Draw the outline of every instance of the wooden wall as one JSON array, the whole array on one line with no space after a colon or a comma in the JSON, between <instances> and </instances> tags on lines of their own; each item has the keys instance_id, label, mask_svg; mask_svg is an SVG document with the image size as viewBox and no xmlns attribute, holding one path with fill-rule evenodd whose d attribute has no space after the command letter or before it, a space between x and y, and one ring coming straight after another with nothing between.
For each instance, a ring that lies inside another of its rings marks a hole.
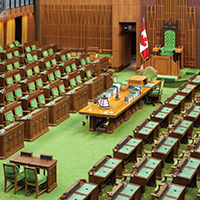
<instances>
[{"instance_id":1,"label":"wooden wall","mask_svg":"<svg viewBox=\"0 0 200 200\"><path fill-rule=\"evenodd\" d=\"M163 46L164 42L163 38L164 34L161 34L161 29L163 25L163 20L167 21L170 17L175 23L178 19L178 28L180 29L180 33L176 37L176 46L184 46L184 66L194 68L196 67L196 34L196 7L188 7L187 0L155 0L155 6L147 6L147 32L150 50L150 53L152 53L152 49L155 45L160 44Z\"/></svg>"},{"instance_id":2,"label":"wooden wall","mask_svg":"<svg viewBox=\"0 0 200 200\"><path fill-rule=\"evenodd\" d=\"M66 0L39 0L39 26L40 30L39 35L43 35L40 38L40 46L51 43L56 43L58 46L58 48L63 47L82 47L86 48L89 46L93 46L112 51L112 0L85 0L80 2L79 0L68 1Z\"/></svg>"}]
</instances>

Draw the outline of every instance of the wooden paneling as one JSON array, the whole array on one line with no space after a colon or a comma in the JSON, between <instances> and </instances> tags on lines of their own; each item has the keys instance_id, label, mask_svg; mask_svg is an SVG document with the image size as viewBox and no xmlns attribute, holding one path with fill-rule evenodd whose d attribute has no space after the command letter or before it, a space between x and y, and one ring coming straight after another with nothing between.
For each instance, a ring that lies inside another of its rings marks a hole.
<instances>
[{"instance_id":1,"label":"wooden paneling","mask_svg":"<svg viewBox=\"0 0 200 200\"><path fill-rule=\"evenodd\" d=\"M161 44L163 47L164 41L164 34L160 32L163 25L163 19L165 22L171 18L175 23L178 19L178 28L180 29L180 33L176 35L176 46L184 46L184 66L189 67L196 68L196 8L187 7L187 0L156 0L156 6L147 6L147 32L149 44L149 50L152 54L152 48L156 45Z\"/></svg>"}]
</instances>

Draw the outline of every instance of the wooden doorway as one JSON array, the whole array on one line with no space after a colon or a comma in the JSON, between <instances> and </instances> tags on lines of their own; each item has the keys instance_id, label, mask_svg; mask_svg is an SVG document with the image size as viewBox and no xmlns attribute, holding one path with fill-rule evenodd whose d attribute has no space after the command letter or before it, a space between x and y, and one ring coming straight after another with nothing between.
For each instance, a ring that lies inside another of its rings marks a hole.
<instances>
[{"instance_id":1,"label":"wooden doorway","mask_svg":"<svg viewBox=\"0 0 200 200\"><path fill-rule=\"evenodd\" d=\"M22 17L21 16L16 18L15 19L15 40L19 41L21 44L22 38Z\"/></svg>"}]
</instances>

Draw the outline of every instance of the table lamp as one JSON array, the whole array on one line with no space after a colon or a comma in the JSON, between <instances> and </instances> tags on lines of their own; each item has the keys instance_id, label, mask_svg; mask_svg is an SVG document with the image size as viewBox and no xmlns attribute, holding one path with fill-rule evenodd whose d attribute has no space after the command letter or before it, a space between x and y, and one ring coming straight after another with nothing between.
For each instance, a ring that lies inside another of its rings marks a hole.
<instances>
[{"instance_id":1,"label":"table lamp","mask_svg":"<svg viewBox=\"0 0 200 200\"><path fill-rule=\"evenodd\" d=\"M104 95L102 99L100 101L100 108L105 109L106 109L110 108L109 101L108 103L108 98Z\"/></svg>"}]
</instances>

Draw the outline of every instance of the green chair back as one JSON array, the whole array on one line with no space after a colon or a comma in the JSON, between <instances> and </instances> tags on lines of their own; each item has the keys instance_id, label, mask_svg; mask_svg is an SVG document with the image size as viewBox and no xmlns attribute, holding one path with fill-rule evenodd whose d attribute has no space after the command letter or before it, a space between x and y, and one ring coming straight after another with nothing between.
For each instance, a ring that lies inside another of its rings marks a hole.
<instances>
[{"instance_id":1,"label":"green chair back","mask_svg":"<svg viewBox=\"0 0 200 200\"><path fill-rule=\"evenodd\" d=\"M164 46L169 46L173 48L175 47L175 32L171 30L169 30L165 32L165 37Z\"/></svg>"},{"instance_id":2,"label":"green chair back","mask_svg":"<svg viewBox=\"0 0 200 200\"><path fill-rule=\"evenodd\" d=\"M7 163L3 163L5 164L4 167L4 172L6 175L13 176L13 179L16 172L18 174L19 173L19 169L17 165L11 164L7 165ZM15 172L14 165L16 169L16 170Z\"/></svg>"},{"instance_id":3,"label":"green chair back","mask_svg":"<svg viewBox=\"0 0 200 200\"><path fill-rule=\"evenodd\" d=\"M19 57L20 55L19 56L19 51L18 50L13 52L14 56Z\"/></svg>"},{"instance_id":4,"label":"green chair back","mask_svg":"<svg viewBox=\"0 0 200 200\"><path fill-rule=\"evenodd\" d=\"M61 58L62 61L66 61L67 59L65 55L62 55Z\"/></svg>"},{"instance_id":5,"label":"green chair back","mask_svg":"<svg viewBox=\"0 0 200 200\"><path fill-rule=\"evenodd\" d=\"M74 78L73 78L71 79L70 80L70 85L72 86L76 86L76 82Z\"/></svg>"},{"instance_id":6,"label":"green chair back","mask_svg":"<svg viewBox=\"0 0 200 200\"><path fill-rule=\"evenodd\" d=\"M14 84L13 78L11 77L7 78L6 81L7 85L11 85Z\"/></svg>"},{"instance_id":7,"label":"green chair back","mask_svg":"<svg viewBox=\"0 0 200 200\"><path fill-rule=\"evenodd\" d=\"M12 48L16 46L12 43L7 46L10 48Z\"/></svg>"},{"instance_id":8,"label":"green chair back","mask_svg":"<svg viewBox=\"0 0 200 200\"><path fill-rule=\"evenodd\" d=\"M17 88L14 92L15 96L18 97L22 97L22 91L20 87L18 90Z\"/></svg>"},{"instance_id":9,"label":"green chair back","mask_svg":"<svg viewBox=\"0 0 200 200\"><path fill-rule=\"evenodd\" d=\"M88 79L92 77L91 71L89 69L88 71L87 69L86 74L88 78Z\"/></svg>"},{"instance_id":10,"label":"green chair back","mask_svg":"<svg viewBox=\"0 0 200 200\"><path fill-rule=\"evenodd\" d=\"M86 65L86 63L85 59L81 59L81 65L84 66Z\"/></svg>"},{"instance_id":11,"label":"green chair back","mask_svg":"<svg viewBox=\"0 0 200 200\"><path fill-rule=\"evenodd\" d=\"M67 74L71 72L71 67L69 65L65 67L65 72L66 70Z\"/></svg>"},{"instance_id":12,"label":"green chair back","mask_svg":"<svg viewBox=\"0 0 200 200\"><path fill-rule=\"evenodd\" d=\"M21 45L19 41L15 40L14 42L15 46L20 46Z\"/></svg>"},{"instance_id":13,"label":"green chair back","mask_svg":"<svg viewBox=\"0 0 200 200\"><path fill-rule=\"evenodd\" d=\"M0 52L3 52L4 51L1 45L0 46Z\"/></svg>"},{"instance_id":14,"label":"green chair back","mask_svg":"<svg viewBox=\"0 0 200 200\"><path fill-rule=\"evenodd\" d=\"M147 69L143 74L143 76L147 76L150 81L156 77L154 71L150 69Z\"/></svg>"},{"instance_id":15,"label":"green chair back","mask_svg":"<svg viewBox=\"0 0 200 200\"><path fill-rule=\"evenodd\" d=\"M7 125L11 123L14 122L14 117L12 111L8 111L5 115L6 126Z\"/></svg>"},{"instance_id":16,"label":"green chair back","mask_svg":"<svg viewBox=\"0 0 200 200\"><path fill-rule=\"evenodd\" d=\"M45 102L45 98L43 94L42 94L38 96L38 100L40 104L41 103L44 104Z\"/></svg>"},{"instance_id":17,"label":"green chair back","mask_svg":"<svg viewBox=\"0 0 200 200\"><path fill-rule=\"evenodd\" d=\"M29 92L34 91L36 90L35 85L35 83L33 82L29 83L28 86Z\"/></svg>"},{"instance_id":18,"label":"green chair back","mask_svg":"<svg viewBox=\"0 0 200 200\"><path fill-rule=\"evenodd\" d=\"M59 96L59 93L57 87L53 88L52 89L52 93L54 97L55 97Z\"/></svg>"},{"instance_id":19,"label":"green chair back","mask_svg":"<svg viewBox=\"0 0 200 200\"><path fill-rule=\"evenodd\" d=\"M40 78L36 80L36 85L39 86L43 86L43 83L41 78Z\"/></svg>"},{"instance_id":20,"label":"green chair back","mask_svg":"<svg viewBox=\"0 0 200 200\"><path fill-rule=\"evenodd\" d=\"M89 56L86 57L86 62L89 64L91 61Z\"/></svg>"},{"instance_id":21,"label":"green chair back","mask_svg":"<svg viewBox=\"0 0 200 200\"><path fill-rule=\"evenodd\" d=\"M35 73L40 73L40 70L38 66L34 66L36 67L33 67L33 69Z\"/></svg>"},{"instance_id":22,"label":"green chair back","mask_svg":"<svg viewBox=\"0 0 200 200\"><path fill-rule=\"evenodd\" d=\"M42 52L43 57L47 57L48 56L48 52L46 50Z\"/></svg>"},{"instance_id":23,"label":"green chair back","mask_svg":"<svg viewBox=\"0 0 200 200\"><path fill-rule=\"evenodd\" d=\"M19 68L20 66L19 62L15 62L13 63L15 68Z\"/></svg>"},{"instance_id":24,"label":"green chair back","mask_svg":"<svg viewBox=\"0 0 200 200\"><path fill-rule=\"evenodd\" d=\"M79 84L82 83L81 76L79 74L77 77L76 75L76 80Z\"/></svg>"},{"instance_id":25,"label":"green chair back","mask_svg":"<svg viewBox=\"0 0 200 200\"><path fill-rule=\"evenodd\" d=\"M27 62L29 63L34 62L33 56L32 55L28 53L27 56Z\"/></svg>"},{"instance_id":26,"label":"green chair back","mask_svg":"<svg viewBox=\"0 0 200 200\"><path fill-rule=\"evenodd\" d=\"M51 47L49 50L48 48L48 52L51 56L53 53L53 49Z\"/></svg>"},{"instance_id":27,"label":"green chair back","mask_svg":"<svg viewBox=\"0 0 200 200\"><path fill-rule=\"evenodd\" d=\"M38 57L36 54L34 55L33 56L34 61L38 61Z\"/></svg>"},{"instance_id":28,"label":"green chair back","mask_svg":"<svg viewBox=\"0 0 200 200\"><path fill-rule=\"evenodd\" d=\"M51 61L52 65L57 65L57 63L56 59L52 59Z\"/></svg>"},{"instance_id":29,"label":"green chair back","mask_svg":"<svg viewBox=\"0 0 200 200\"><path fill-rule=\"evenodd\" d=\"M61 75L60 70L56 70L55 73L55 77L59 79L61 78Z\"/></svg>"},{"instance_id":30,"label":"green chair back","mask_svg":"<svg viewBox=\"0 0 200 200\"><path fill-rule=\"evenodd\" d=\"M45 62L45 66L47 69L51 68L51 64L50 61L46 61L48 62Z\"/></svg>"},{"instance_id":31,"label":"green chair back","mask_svg":"<svg viewBox=\"0 0 200 200\"><path fill-rule=\"evenodd\" d=\"M9 59L13 58L13 57L12 53L7 53L9 54L6 54L7 59Z\"/></svg>"},{"instance_id":32,"label":"green chair back","mask_svg":"<svg viewBox=\"0 0 200 200\"><path fill-rule=\"evenodd\" d=\"M22 108L23 107L19 106L15 108L14 111L16 116L21 117L23 116L23 113Z\"/></svg>"},{"instance_id":33,"label":"green chair back","mask_svg":"<svg viewBox=\"0 0 200 200\"><path fill-rule=\"evenodd\" d=\"M9 64L6 66L7 70L8 71L14 70L13 69L13 68L12 64Z\"/></svg>"},{"instance_id":34,"label":"green chair back","mask_svg":"<svg viewBox=\"0 0 200 200\"><path fill-rule=\"evenodd\" d=\"M37 174L36 174L34 169L25 168L26 179L29 179L29 181L27 181L27 184L32 186L36 186L36 182L37 178L36 179Z\"/></svg>"},{"instance_id":35,"label":"green chair back","mask_svg":"<svg viewBox=\"0 0 200 200\"><path fill-rule=\"evenodd\" d=\"M31 108L35 108L34 109L38 108L38 106L36 98L32 99L30 102Z\"/></svg>"},{"instance_id":36,"label":"green chair back","mask_svg":"<svg viewBox=\"0 0 200 200\"><path fill-rule=\"evenodd\" d=\"M31 44L31 49L34 50L36 50L37 49L35 44L33 44L32 46Z\"/></svg>"},{"instance_id":37,"label":"green chair back","mask_svg":"<svg viewBox=\"0 0 200 200\"><path fill-rule=\"evenodd\" d=\"M17 81L21 81L21 77L19 73L15 75L14 74L14 79Z\"/></svg>"},{"instance_id":38,"label":"green chair back","mask_svg":"<svg viewBox=\"0 0 200 200\"><path fill-rule=\"evenodd\" d=\"M53 72L49 74L48 77L49 81L51 82L55 80L55 78Z\"/></svg>"},{"instance_id":39,"label":"green chair back","mask_svg":"<svg viewBox=\"0 0 200 200\"><path fill-rule=\"evenodd\" d=\"M31 52L31 48L28 46L26 47L25 48L26 53L27 52Z\"/></svg>"},{"instance_id":40,"label":"green chair back","mask_svg":"<svg viewBox=\"0 0 200 200\"><path fill-rule=\"evenodd\" d=\"M77 68L75 63L74 62L71 66L73 70L76 70Z\"/></svg>"},{"instance_id":41,"label":"green chair back","mask_svg":"<svg viewBox=\"0 0 200 200\"><path fill-rule=\"evenodd\" d=\"M29 70L26 70L27 77L29 77L33 75L33 73L32 69L27 69Z\"/></svg>"},{"instance_id":42,"label":"green chair back","mask_svg":"<svg viewBox=\"0 0 200 200\"><path fill-rule=\"evenodd\" d=\"M8 102L15 101L14 96L12 92L6 94L6 99Z\"/></svg>"},{"instance_id":43,"label":"green chair back","mask_svg":"<svg viewBox=\"0 0 200 200\"><path fill-rule=\"evenodd\" d=\"M65 89L64 84L61 84L58 86L59 90L59 91L64 92L65 92Z\"/></svg>"},{"instance_id":44,"label":"green chair back","mask_svg":"<svg viewBox=\"0 0 200 200\"><path fill-rule=\"evenodd\" d=\"M70 59L71 59L71 53L67 53L67 58Z\"/></svg>"}]
</instances>

